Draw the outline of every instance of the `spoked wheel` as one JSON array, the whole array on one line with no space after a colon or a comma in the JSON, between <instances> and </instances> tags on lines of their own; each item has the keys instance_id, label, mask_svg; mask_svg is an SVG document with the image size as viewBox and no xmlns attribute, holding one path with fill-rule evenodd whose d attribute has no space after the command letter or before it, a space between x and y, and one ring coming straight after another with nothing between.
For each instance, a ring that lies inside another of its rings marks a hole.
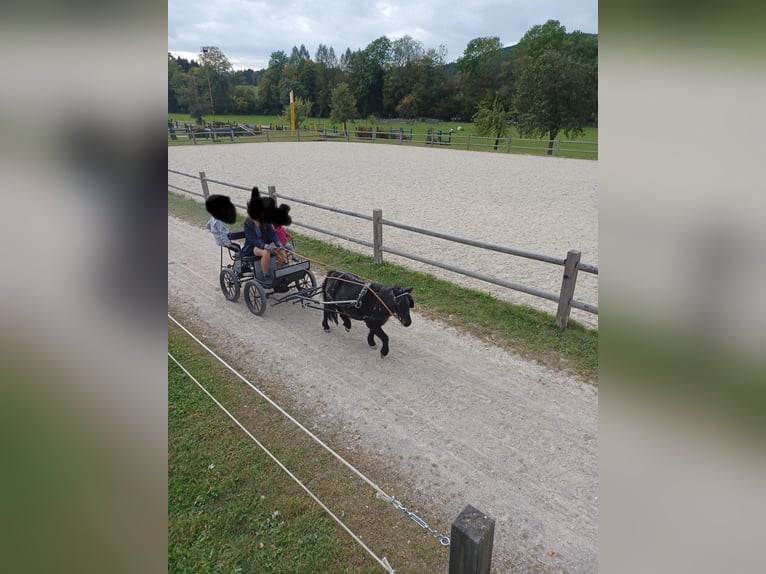
<instances>
[{"instance_id":1,"label":"spoked wheel","mask_svg":"<svg viewBox=\"0 0 766 574\"><path fill-rule=\"evenodd\" d=\"M226 299L233 302L237 301L240 295L240 287L239 278L233 270L229 268L225 268L221 270L219 280L221 289Z\"/></svg>"},{"instance_id":2,"label":"spoked wheel","mask_svg":"<svg viewBox=\"0 0 766 574\"><path fill-rule=\"evenodd\" d=\"M250 311L254 314L260 316L264 315L267 309L267 298L265 290L261 284L254 280L250 280L245 283L244 290L245 288L244 294L246 303Z\"/></svg>"},{"instance_id":3,"label":"spoked wheel","mask_svg":"<svg viewBox=\"0 0 766 574\"><path fill-rule=\"evenodd\" d=\"M295 285L298 291L303 291L315 288L317 284L316 279L314 275L310 270L306 270L300 278L295 281Z\"/></svg>"}]
</instances>

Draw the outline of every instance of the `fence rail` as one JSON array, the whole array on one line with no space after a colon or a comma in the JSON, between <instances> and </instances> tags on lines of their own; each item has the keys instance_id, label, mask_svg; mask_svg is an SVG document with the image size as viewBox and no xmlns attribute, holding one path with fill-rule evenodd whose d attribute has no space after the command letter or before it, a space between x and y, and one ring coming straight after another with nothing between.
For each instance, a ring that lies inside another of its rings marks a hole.
<instances>
[{"instance_id":1,"label":"fence rail","mask_svg":"<svg viewBox=\"0 0 766 574\"><path fill-rule=\"evenodd\" d=\"M280 199L372 222L372 242L312 225L294 219L292 225L355 243L373 249L373 257L376 264L382 263L384 252L446 270L499 286L557 303L556 324L561 328L567 327L572 307L596 315L598 315L598 306L574 299L578 271L598 275L598 266L580 263L580 251L570 249L565 258L560 258L528 252L521 250L499 245L442 233L388 220L382 217L382 210L374 209L372 216L286 195L279 195ZM384 225L406 231L506 254L564 267L561 286L559 294L550 293L526 286L455 266L384 245L382 239ZM202 193L195 193L169 183L167 187L206 198L209 194L208 187L209 182L237 189L251 191L249 187L207 178L204 172L194 175L167 168L168 172L200 181ZM277 200L276 186L268 186L268 194ZM245 210L246 205L236 205Z\"/></svg>"},{"instance_id":2,"label":"fence rail","mask_svg":"<svg viewBox=\"0 0 766 574\"><path fill-rule=\"evenodd\" d=\"M462 131L446 130L431 130L419 133L404 128L374 129L352 128L344 131L336 126L329 127L313 125L291 131L288 126L247 126L239 124L230 124L226 126L200 128L186 123L182 129L168 128L168 143L190 142L194 144L211 144L237 141L250 143L260 142L341 141L350 142L426 146L507 153L520 153L540 155L547 155L550 144L552 156L588 159L598 159L598 141L559 140L549 140L515 137L496 138L466 134Z\"/></svg>"}]
</instances>

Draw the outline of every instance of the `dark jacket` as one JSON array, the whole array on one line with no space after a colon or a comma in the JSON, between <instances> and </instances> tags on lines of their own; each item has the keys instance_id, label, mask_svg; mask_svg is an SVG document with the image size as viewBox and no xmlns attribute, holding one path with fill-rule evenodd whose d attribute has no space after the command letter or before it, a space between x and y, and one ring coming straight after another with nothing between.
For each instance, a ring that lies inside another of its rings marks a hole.
<instances>
[{"instance_id":1,"label":"dark jacket","mask_svg":"<svg viewBox=\"0 0 766 574\"><path fill-rule=\"evenodd\" d=\"M248 217L244 220L245 243L243 248L243 252L246 256L252 254L253 246L263 249L272 242L278 247L283 247L276 235L270 223L263 223L259 226L255 221Z\"/></svg>"}]
</instances>

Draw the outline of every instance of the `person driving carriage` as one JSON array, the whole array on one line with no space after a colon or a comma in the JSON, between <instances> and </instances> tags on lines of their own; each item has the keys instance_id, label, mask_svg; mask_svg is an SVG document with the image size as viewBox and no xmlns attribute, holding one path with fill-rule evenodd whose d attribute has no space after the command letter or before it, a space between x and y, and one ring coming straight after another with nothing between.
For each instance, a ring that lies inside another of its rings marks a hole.
<instances>
[{"instance_id":1,"label":"person driving carriage","mask_svg":"<svg viewBox=\"0 0 766 574\"><path fill-rule=\"evenodd\" d=\"M284 249L284 247L277 237L271 224L266 222L260 222L249 215L244 221L245 242L242 253L246 256L253 254L261 257L260 262L265 281L270 282L274 279L269 273L269 268L271 256L279 249Z\"/></svg>"}]
</instances>

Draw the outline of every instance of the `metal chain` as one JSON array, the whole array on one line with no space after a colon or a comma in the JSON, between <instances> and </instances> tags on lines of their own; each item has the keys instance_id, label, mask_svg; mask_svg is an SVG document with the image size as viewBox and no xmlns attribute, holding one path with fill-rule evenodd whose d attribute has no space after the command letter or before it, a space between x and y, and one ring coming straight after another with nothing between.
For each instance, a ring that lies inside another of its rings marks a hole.
<instances>
[{"instance_id":1,"label":"metal chain","mask_svg":"<svg viewBox=\"0 0 766 574\"><path fill-rule=\"evenodd\" d=\"M440 533L436 530L432 528L422 519L414 513L408 510L402 503L393 496L387 495L381 491L377 491L376 496L378 499L383 500L392 504L394 508L401 511L417 524L430 532L433 537L438 538L441 545L444 546L450 546L450 540L449 536Z\"/></svg>"}]
</instances>

